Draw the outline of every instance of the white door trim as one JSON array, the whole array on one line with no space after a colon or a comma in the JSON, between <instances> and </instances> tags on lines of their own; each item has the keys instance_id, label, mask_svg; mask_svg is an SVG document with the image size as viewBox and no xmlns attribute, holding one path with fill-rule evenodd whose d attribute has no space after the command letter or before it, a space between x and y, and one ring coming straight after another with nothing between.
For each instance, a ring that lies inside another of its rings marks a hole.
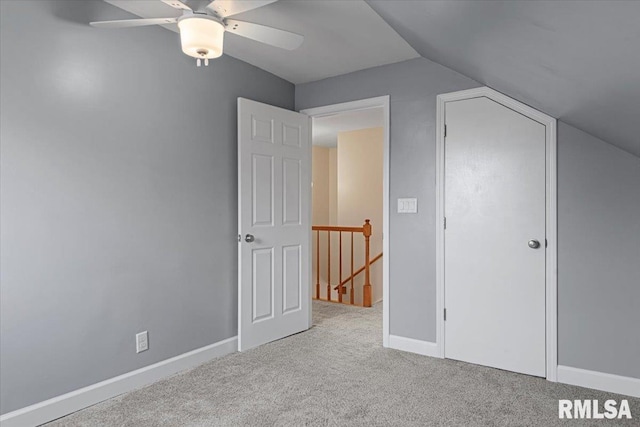
<instances>
[{"instance_id":1,"label":"white door trim","mask_svg":"<svg viewBox=\"0 0 640 427\"><path fill-rule=\"evenodd\" d=\"M549 116L487 87L473 89L437 95L436 158L436 320L436 342L439 357L445 358L444 309L445 302L444 263L444 165L445 159L444 144L445 106L446 102L482 97L486 97L538 122L546 127L546 183L547 187L546 198L547 249L546 254L546 378L550 381L557 381L557 216L557 158L556 119Z\"/></svg>"},{"instance_id":2,"label":"white door trim","mask_svg":"<svg viewBox=\"0 0 640 427\"><path fill-rule=\"evenodd\" d=\"M336 104L306 109L300 111L301 113L309 115L311 117L321 117L341 113L372 108L383 108L383 119L384 123L383 136L383 255L383 346L388 348L389 344L389 236L389 162L390 143L389 136L390 113L389 102L390 96L383 96Z\"/></svg>"}]
</instances>

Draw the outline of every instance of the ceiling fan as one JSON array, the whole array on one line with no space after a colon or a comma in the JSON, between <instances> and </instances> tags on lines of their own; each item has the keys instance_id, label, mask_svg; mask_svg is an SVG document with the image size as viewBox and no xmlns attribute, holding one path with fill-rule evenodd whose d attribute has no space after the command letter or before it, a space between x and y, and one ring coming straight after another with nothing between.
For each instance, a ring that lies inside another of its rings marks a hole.
<instances>
[{"instance_id":1,"label":"ceiling fan","mask_svg":"<svg viewBox=\"0 0 640 427\"><path fill-rule=\"evenodd\" d=\"M124 28L177 23L180 33L182 49L185 54L197 59L197 66L201 66L201 60L206 67L210 59L220 57L223 52L224 33L228 31L234 34L287 50L294 50L302 44L304 37L298 34L254 23L230 19L228 17L273 3L277 0L179 0L158 0L174 8L182 10L182 16L178 17L139 19L91 22L90 25L99 28Z\"/></svg>"}]
</instances>

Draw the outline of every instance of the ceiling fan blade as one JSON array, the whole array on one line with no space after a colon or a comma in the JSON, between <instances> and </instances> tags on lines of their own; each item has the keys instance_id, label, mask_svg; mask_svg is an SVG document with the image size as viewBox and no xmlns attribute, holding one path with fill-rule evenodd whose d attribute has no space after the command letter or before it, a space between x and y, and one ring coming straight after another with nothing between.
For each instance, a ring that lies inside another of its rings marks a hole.
<instances>
[{"instance_id":1,"label":"ceiling fan blade","mask_svg":"<svg viewBox=\"0 0 640 427\"><path fill-rule=\"evenodd\" d=\"M278 0L213 0L207 7L208 10L223 18L261 7L273 3Z\"/></svg>"},{"instance_id":2,"label":"ceiling fan blade","mask_svg":"<svg viewBox=\"0 0 640 427\"><path fill-rule=\"evenodd\" d=\"M183 2L179 0L160 0L164 3L174 8L184 10L193 11L191 10L193 9Z\"/></svg>"},{"instance_id":3,"label":"ceiling fan blade","mask_svg":"<svg viewBox=\"0 0 640 427\"><path fill-rule=\"evenodd\" d=\"M125 28L145 26L154 25L169 24L177 22L178 18L150 18L148 19L138 19L122 20L106 21L90 22L90 25L97 28Z\"/></svg>"},{"instance_id":4,"label":"ceiling fan blade","mask_svg":"<svg viewBox=\"0 0 640 427\"><path fill-rule=\"evenodd\" d=\"M230 19L225 20L226 26L226 31L260 42L287 50L293 50L299 47L304 42L304 37L298 34L258 24Z\"/></svg>"}]
</instances>

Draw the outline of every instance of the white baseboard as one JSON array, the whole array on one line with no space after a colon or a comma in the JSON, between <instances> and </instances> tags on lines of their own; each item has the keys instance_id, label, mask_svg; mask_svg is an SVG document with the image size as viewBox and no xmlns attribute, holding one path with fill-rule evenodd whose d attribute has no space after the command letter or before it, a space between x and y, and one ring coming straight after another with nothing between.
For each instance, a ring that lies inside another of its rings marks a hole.
<instances>
[{"instance_id":1,"label":"white baseboard","mask_svg":"<svg viewBox=\"0 0 640 427\"><path fill-rule=\"evenodd\" d=\"M389 335L388 347L395 349L419 354L439 358L439 350L437 344L432 342L423 341L415 339L393 335Z\"/></svg>"},{"instance_id":2,"label":"white baseboard","mask_svg":"<svg viewBox=\"0 0 640 427\"><path fill-rule=\"evenodd\" d=\"M182 371L196 366L218 357L237 351L237 337L233 337L139 369L47 400L0 416L0 423L2 427L17 427L36 426L61 417L116 396L142 387Z\"/></svg>"},{"instance_id":3,"label":"white baseboard","mask_svg":"<svg viewBox=\"0 0 640 427\"><path fill-rule=\"evenodd\" d=\"M557 382L585 387L635 397L640 397L640 379L636 378L622 376L594 371L559 365L557 371Z\"/></svg>"}]
</instances>

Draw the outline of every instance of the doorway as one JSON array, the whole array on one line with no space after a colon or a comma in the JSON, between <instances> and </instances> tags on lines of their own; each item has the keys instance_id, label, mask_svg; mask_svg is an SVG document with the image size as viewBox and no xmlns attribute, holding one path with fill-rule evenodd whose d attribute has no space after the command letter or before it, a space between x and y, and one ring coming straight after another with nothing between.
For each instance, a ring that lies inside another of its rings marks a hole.
<instances>
[{"instance_id":1,"label":"doorway","mask_svg":"<svg viewBox=\"0 0 640 427\"><path fill-rule=\"evenodd\" d=\"M313 119L343 113L382 107L383 127L383 192L382 237L388 234L389 118L389 97L380 97L371 99L311 109L299 113L242 98L238 99L238 345L240 352L308 329L312 325L311 271L312 265L310 253L312 208L311 203L311 128ZM383 345L388 344L388 257L383 262ZM367 243L371 235L371 225L366 221L362 227L352 227L354 232L361 232ZM383 251L388 254L388 241L382 240Z\"/></svg>"},{"instance_id":2,"label":"doorway","mask_svg":"<svg viewBox=\"0 0 640 427\"><path fill-rule=\"evenodd\" d=\"M533 109L488 88L481 88L438 96L438 201L437 279L438 303L438 343L440 356L543 377L554 381L557 364L556 343L556 320L555 120Z\"/></svg>"},{"instance_id":3,"label":"doorway","mask_svg":"<svg viewBox=\"0 0 640 427\"><path fill-rule=\"evenodd\" d=\"M383 345L388 346L389 319L388 314L388 258L389 251L388 239L383 238L388 235L389 196L389 96L380 97L308 109L300 112L311 117L313 122L312 128L321 130L322 126L333 123L333 130L329 134L339 133L339 129L346 133L353 131L378 127L382 144L382 202L381 223L371 225L378 228L380 239L381 252L382 256L377 261L381 263L381 286L379 292L372 290L371 301L382 299L383 311ZM344 302L349 301L351 297L351 290L348 283L340 284L350 277L349 259L344 265L334 262L334 274L329 271L323 274L324 278L329 278L329 283L318 276L313 276L311 292L327 299L327 295L336 300L344 298ZM350 250L350 239L353 235L355 248L359 238L358 233L365 232L366 226L364 220L369 218L361 218L361 227L357 227L356 218L351 218L347 213L343 213L343 217L350 223L353 233L348 231L330 236L328 230L319 230L314 226L316 250L317 255L330 248L336 253L340 252L339 234L343 235L343 246L348 254ZM332 164L337 168L337 148L325 139L314 147L313 156L325 156L328 169ZM340 213L338 209L334 209L330 200L326 209L315 209L314 216L318 220L339 222ZM353 141L349 144L345 143L345 147L349 145L357 151L358 142L356 137L366 137L364 130L362 134L344 135ZM365 301L364 288L358 296L357 285L353 297L354 301L361 298ZM322 192L330 193L332 188L320 189L317 182L314 186L317 195ZM377 247L372 246L369 261L377 256ZM312 261L312 268L316 266L316 274L319 263L317 258ZM373 117L379 117L374 126L369 126ZM342 281L339 276L338 271L345 271ZM324 258L333 259L330 254L323 255ZM316 286L322 281L321 292ZM318 158L311 161L319 165ZM319 248L318 242L323 243L323 247ZM344 155L349 151L353 154L354 150L346 150ZM319 240L320 232L324 232ZM316 135L323 133L315 131ZM331 280L335 275L337 280ZM333 191L338 189L336 184ZM323 224L331 228L330 224ZM332 147L336 150L331 153ZM359 251L354 249L352 253Z\"/></svg>"}]
</instances>

